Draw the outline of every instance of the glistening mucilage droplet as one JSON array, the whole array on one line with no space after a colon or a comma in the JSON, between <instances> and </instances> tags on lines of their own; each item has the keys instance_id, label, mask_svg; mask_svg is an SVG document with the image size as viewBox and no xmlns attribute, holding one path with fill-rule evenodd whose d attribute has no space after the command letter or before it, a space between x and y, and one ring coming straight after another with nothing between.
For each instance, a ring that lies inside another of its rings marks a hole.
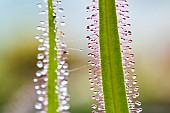
<instances>
[{"instance_id":1,"label":"glistening mucilage droplet","mask_svg":"<svg viewBox=\"0 0 170 113\"><path fill-rule=\"evenodd\" d=\"M98 0L92 0L92 5L86 7L86 12L91 12L91 16L86 19L91 22L86 28L89 35L89 33L91 34L86 37L89 42L88 43L88 47L90 51L88 54L88 55L90 58L90 60L88 60L88 63L92 65L90 66L89 71L89 76L90 74L89 81L91 86L90 87L90 91L91 89L94 93L92 97L92 99L94 99L96 100L96 104L92 104L92 109L95 109L91 112L94 113L105 113L104 100L103 93L103 89L101 84L102 82L102 78L100 70L101 70L100 65L100 58L99 41L99 30L98 21L99 17L98 13Z\"/></svg>"},{"instance_id":2,"label":"glistening mucilage droplet","mask_svg":"<svg viewBox=\"0 0 170 113\"><path fill-rule=\"evenodd\" d=\"M122 57L124 72L125 78L126 90L128 102L130 112L133 113L138 113L142 111L142 108L138 108L141 104L142 103L136 100L136 99L139 95L139 93L137 92L139 88L139 86L136 86L137 82L137 80L135 80L137 75L133 73L135 72L135 70L134 66L135 62L134 60L133 62L134 54L131 53L132 47L131 49L131 45L133 41L134 40L130 39L132 32L128 30L130 25L132 24L127 23L128 18L129 20L128 12L129 12L127 8L129 6L128 4L128 0L117 0L116 3L116 7L118 19L118 26L121 46L122 54L123 57Z\"/></svg>"},{"instance_id":3,"label":"glistening mucilage droplet","mask_svg":"<svg viewBox=\"0 0 170 113\"><path fill-rule=\"evenodd\" d=\"M142 108L136 108L142 104L140 102L135 100L134 98L137 98L140 94L136 92L139 88L140 87L136 86L137 82L136 78L135 69L133 65L135 65L135 64L134 60L133 62L134 54L131 53L132 49L130 45L133 41L133 40L129 38L132 34L128 29L131 25L125 21L129 19L127 7L129 6L127 2L127 0L116 0L116 7L118 19L118 24L119 34L121 42L120 42L122 53L122 58L125 78L126 84L127 97L128 99L129 109L131 113L138 113L142 111ZM98 102L103 99L102 103L94 104L92 106L93 109L96 109L91 113L104 113L104 100L102 97L103 95L101 81L102 83L101 73L97 72L101 70L100 67L100 54L98 42L99 38L99 35L98 30L99 32L98 25L99 20L98 13L99 15L98 8L98 0L92 0L92 5L86 7L86 12L89 12L93 15L89 15L91 16L86 19L92 23L86 27L87 31L91 33L91 34L86 37L88 41L89 39L88 48L92 51L87 55L93 59L88 60L88 63L90 63L92 67L89 70L89 74L92 76L89 79L91 85L90 89L94 91L94 96L93 94L92 99L96 99ZM99 96L98 93L95 93L96 89L101 92ZM100 95L102 95L101 99L100 100Z\"/></svg>"},{"instance_id":4,"label":"glistening mucilage droplet","mask_svg":"<svg viewBox=\"0 0 170 113\"><path fill-rule=\"evenodd\" d=\"M58 91L59 101L59 107L57 111L60 112L66 112L68 113L68 109L70 108L69 102L68 104L69 98L71 96L69 96L67 88L68 82L68 75L69 73L68 68L68 64L66 63L66 59L65 57L61 57L65 54L64 52L66 48L64 47L68 47L64 44L64 42L60 40L58 40L57 44L58 52L62 54L59 55L62 56L58 58L58 69L56 71L58 75L58 89L57 93Z\"/></svg>"},{"instance_id":5,"label":"glistening mucilage droplet","mask_svg":"<svg viewBox=\"0 0 170 113\"><path fill-rule=\"evenodd\" d=\"M58 75L57 79L56 80L58 84L57 83L56 93L58 93L58 99L55 100L59 100L59 105L58 109L55 110L58 112L65 113L69 113L68 110L70 107L69 103L68 103L70 96L69 96L67 87L68 83L68 77L69 73L68 68L66 52L66 49L67 45L62 41L61 41L65 36L64 32L60 30L60 26L57 25L57 22L61 21L60 22L61 26L65 26L65 21L62 19L65 19L65 17L62 13L64 10L64 8L61 8L61 0L53 0L53 5L54 11L53 16L55 19L54 23L56 26L56 30L55 31L57 35L55 40L56 42L57 47L54 48L55 51L57 51L57 56L54 60L58 61L58 66L56 70L56 72ZM35 105L35 109L37 109L37 112L35 113L47 113L48 98L47 91L48 86L47 83L48 79L47 74L48 70L49 54L49 45L48 28L48 24L47 20L41 20L40 23L41 24L37 26L37 31L38 29L41 33L36 35L35 38L36 39L41 43L38 47L38 49L40 52L39 54L38 52L37 58L39 61L37 62L37 66L41 69L36 72L36 76L33 80L35 84L35 88L37 95L37 102ZM48 15L48 10L46 9L48 5L47 2L48 4L47 0L42 0L42 3L38 3L37 6L42 9L39 12L39 14L44 15L47 17ZM57 8L56 6L57 4Z\"/></svg>"}]
</instances>

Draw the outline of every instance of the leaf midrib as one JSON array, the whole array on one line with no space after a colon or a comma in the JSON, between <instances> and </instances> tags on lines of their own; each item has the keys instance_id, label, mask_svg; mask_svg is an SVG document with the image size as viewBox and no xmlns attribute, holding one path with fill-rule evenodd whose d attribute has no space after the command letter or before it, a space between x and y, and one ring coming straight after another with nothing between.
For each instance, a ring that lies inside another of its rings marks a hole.
<instances>
[{"instance_id":1,"label":"leaf midrib","mask_svg":"<svg viewBox=\"0 0 170 113\"><path fill-rule=\"evenodd\" d=\"M56 45L55 37L56 39L56 33L54 32L55 28L53 13L54 13L53 4L52 0L48 0L48 25L49 31L48 35L49 41L49 56L48 54L49 60L49 64L48 73L47 78L48 76L47 94L48 104L47 109L47 113L57 113L57 111L56 111L58 107L58 95L56 94L56 90L55 88L57 84L56 80L57 76L56 72L55 71L57 68L57 51L54 49Z\"/></svg>"},{"instance_id":2,"label":"leaf midrib","mask_svg":"<svg viewBox=\"0 0 170 113\"><path fill-rule=\"evenodd\" d=\"M103 88L109 88L108 86L104 87L104 85L109 85L105 82L111 82L111 89L103 89L105 94L106 91L107 97L104 93L105 97L105 103L106 112L109 113L129 113L128 108L126 96L124 80L123 70L121 57L120 46L118 30L117 23L116 9L114 0L99 0L99 12L103 13L103 16L101 13L100 16L100 20L105 21L105 22L99 22L102 23L100 26L101 29L99 30L100 32L101 37L100 37L103 42L100 41L100 47L101 45L102 44L108 47L105 48L101 48L101 54L106 54L101 56L101 61L104 62L106 58L102 57L103 56L109 57L106 60L108 60L109 65L105 66L101 66L102 68L102 76L104 79L109 81L103 81ZM105 72L107 72L108 71L110 72L106 74L111 74L109 75L105 76ZM112 96L107 94L111 94L107 92L110 91L112 92ZM108 76L111 80L111 81L105 78ZM106 40L102 39L104 38L108 38ZM110 99L114 100L113 101L109 100ZM104 11L105 11L104 14L103 11ZM101 63L104 64L106 64L105 63ZM112 107L109 106L112 105Z\"/></svg>"},{"instance_id":3,"label":"leaf midrib","mask_svg":"<svg viewBox=\"0 0 170 113\"><path fill-rule=\"evenodd\" d=\"M106 18L106 24L105 25L106 25L106 28L107 30L106 30L107 37L106 38L107 38L107 43L109 43L111 41L109 40L110 38L108 38L109 34L111 33L109 31L110 31L108 24L110 21L109 21L109 18L107 18L109 14L108 15L109 11L107 10L108 8L105 8L106 16L105 18ZM112 55L110 51L112 50L110 49L110 44L108 44L108 54L109 54L109 68L110 68L109 72L110 71L111 76L110 76L111 78L110 78L113 84L112 76L115 76L112 74L112 71L111 71L112 69L111 70L112 62L111 62L111 59L113 58ZM117 113L115 108L116 108L115 103L113 104L114 105L114 111L115 111L115 113ZM107 1L105 2L105 6L107 6ZM114 99L114 96L113 96L113 103L115 99ZM113 91L113 88L111 89L112 92L115 92ZM116 85L116 84L115 84ZM113 87L113 86L112 86Z\"/></svg>"}]
</instances>

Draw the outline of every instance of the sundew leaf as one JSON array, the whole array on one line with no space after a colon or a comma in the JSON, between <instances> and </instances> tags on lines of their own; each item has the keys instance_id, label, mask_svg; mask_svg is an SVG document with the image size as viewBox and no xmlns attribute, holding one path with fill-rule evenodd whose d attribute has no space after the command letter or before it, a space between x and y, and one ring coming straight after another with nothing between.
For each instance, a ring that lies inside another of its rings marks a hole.
<instances>
[{"instance_id":1,"label":"sundew leaf","mask_svg":"<svg viewBox=\"0 0 170 113\"><path fill-rule=\"evenodd\" d=\"M56 43L55 38L56 38L55 27L54 18L55 20L53 5L52 0L48 0L48 22L49 26L48 24L49 29L48 33L49 41L49 53L48 58L49 56L48 73L48 89L47 93L48 97L48 102L47 113L59 113L55 110L57 110L59 105L58 102L58 95L56 93L56 89L57 81L56 83L57 73L55 71L57 68L57 52L54 48L56 47Z\"/></svg>"},{"instance_id":2,"label":"sundew leaf","mask_svg":"<svg viewBox=\"0 0 170 113\"><path fill-rule=\"evenodd\" d=\"M124 78L121 54L119 37L117 21L116 9L115 0L99 0L99 33L100 47L101 63L103 91L104 95L105 107L105 111L108 113L129 113L128 105L126 95Z\"/></svg>"},{"instance_id":3,"label":"sundew leaf","mask_svg":"<svg viewBox=\"0 0 170 113\"><path fill-rule=\"evenodd\" d=\"M66 25L64 20L62 20L66 17L61 13L65 10L64 9L61 5L61 1L50 0L46 0L42 2L37 4L38 7L42 9L39 13L39 14L47 16L49 18L46 20L42 20L40 21L40 25L37 26L37 30L41 30L41 33L36 35L35 38L42 44L37 47L40 52L37 56L38 59L37 66L41 69L36 72L36 77L34 80L35 84L36 83L35 87L38 98L37 103L36 101L35 107L37 110L37 112L46 113L51 113L68 112L70 105L68 102L70 100L70 96L68 93L68 87L67 89L68 81L68 77L69 73L67 61L67 56L68 52L66 49L67 46L63 40L62 42L62 38L65 37L64 33L60 28ZM47 5L49 7L46 9ZM59 22L61 24L56 24ZM58 18L61 17L62 15L62 18Z\"/></svg>"}]
</instances>

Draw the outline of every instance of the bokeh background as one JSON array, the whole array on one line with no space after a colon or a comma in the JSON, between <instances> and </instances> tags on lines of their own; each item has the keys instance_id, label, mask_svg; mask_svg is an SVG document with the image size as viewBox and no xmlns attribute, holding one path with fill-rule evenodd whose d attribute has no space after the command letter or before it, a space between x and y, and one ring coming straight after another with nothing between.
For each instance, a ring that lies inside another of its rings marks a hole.
<instances>
[{"instance_id":1,"label":"bokeh background","mask_svg":"<svg viewBox=\"0 0 170 113\"><path fill-rule=\"evenodd\" d=\"M41 0L0 0L0 113L35 113L34 104L36 101L36 97L32 80L34 78L36 70L39 70L36 66L38 41L33 38L39 32L35 29L42 17L38 14L39 10L36 4ZM136 72L139 76L138 77L140 89L140 96L139 100L142 101L143 113L170 113L170 37L170 0L129 0L129 5L132 27L130 28L133 34L133 51L135 54L136 68ZM69 59L69 69L73 69L88 65L87 62L88 58L87 55L88 51L87 46L87 41L85 40L86 32L85 28L88 23L85 18L89 15L85 11L86 6L90 3L91 0L63 0L64 12L66 19L66 26L63 28L65 32L66 36L65 40L70 48L82 48L83 52L70 50ZM70 100L71 107L70 111L73 113L91 113L91 91L89 90L88 73L87 68L83 68L76 71L70 72L69 90L71 97L71 102Z\"/></svg>"}]
</instances>

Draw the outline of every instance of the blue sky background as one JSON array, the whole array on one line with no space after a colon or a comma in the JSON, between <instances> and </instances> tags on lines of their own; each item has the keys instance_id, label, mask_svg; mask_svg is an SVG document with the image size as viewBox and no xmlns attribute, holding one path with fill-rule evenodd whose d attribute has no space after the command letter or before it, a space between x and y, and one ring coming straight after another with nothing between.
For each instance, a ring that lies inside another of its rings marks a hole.
<instances>
[{"instance_id":1,"label":"blue sky background","mask_svg":"<svg viewBox=\"0 0 170 113\"><path fill-rule=\"evenodd\" d=\"M170 17L168 13L170 9L169 5L170 1L168 0L129 0L130 8L129 6L131 19L130 21L132 24L132 28L131 28L134 35L134 40L138 45L143 46L141 42L148 44L149 43L154 40L154 41L158 42L162 39L158 38L158 35L167 33L169 28L170 22L169 23ZM32 36L36 33L36 29L35 28L38 24L38 22L41 18L37 13L39 10L36 5L38 2L38 0L0 0L0 6L1 4L0 11L0 39L1 47L5 48L6 44L9 45L7 44L15 43L20 38L24 38L17 35L25 34L28 34ZM82 37L82 34L86 32L83 30L86 25L86 21L87 13L85 13L85 8L90 2L90 0L73 0L69 1L63 1L63 5L65 8L65 12L64 12L67 18L66 20L67 25L67 30L71 29L69 26L73 27L72 32L76 32L75 34L76 34ZM76 31L79 29L79 32Z\"/></svg>"}]
</instances>

